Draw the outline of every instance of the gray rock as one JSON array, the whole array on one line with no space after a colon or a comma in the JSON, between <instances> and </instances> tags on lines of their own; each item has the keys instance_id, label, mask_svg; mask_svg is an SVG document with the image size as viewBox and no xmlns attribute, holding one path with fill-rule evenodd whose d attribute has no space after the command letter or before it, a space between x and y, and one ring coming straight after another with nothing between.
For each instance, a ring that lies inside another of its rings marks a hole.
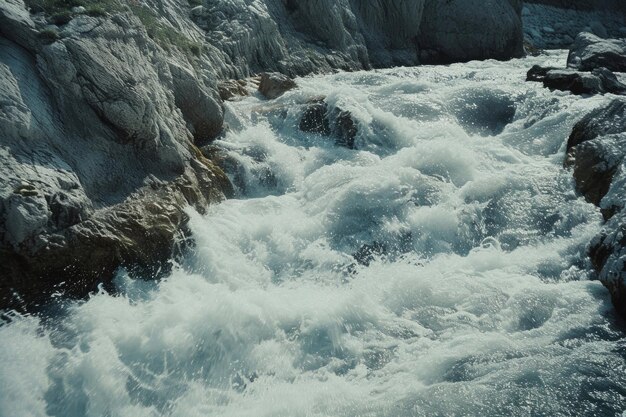
<instances>
[{"instance_id":1,"label":"gray rock","mask_svg":"<svg viewBox=\"0 0 626 417\"><path fill-rule=\"evenodd\" d=\"M192 16L196 17L201 16L205 14L205 10L204 6L200 5L191 9L191 12Z\"/></svg>"},{"instance_id":2,"label":"gray rock","mask_svg":"<svg viewBox=\"0 0 626 417\"><path fill-rule=\"evenodd\" d=\"M240 97L249 95L246 88L247 82L243 80L226 80L218 83L218 91L221 99L225 101L225 100L229 100L235 97L240 96Z\"/></svg>"},{"instance_id":3,"label":"gray rock","mask_svg":"<svg viewBox=\"0 0 626 417\"><path fill-rule=\"evenodd\" d=\"M616 72L626 72L626 39L603 39L590 33L580 33L576 38L574 43L571 48L568 58L568 67L577 69L583 71L590 71L596 68L603 67Z\"/></svg>"},{"instance_id":4,"label":"gray rock","mask_svg":"<svg viewBox=\"0 0 626 417\"><path fill-rule=\"evenodd\" d=\"M615 99L607 106L593 111L587 115L577 123L575 125L568 139L567 146L567 151L570 152L573 148L582 143L596 138L602 136L620 133L626 131L626 101Z\"/></svg>"},{"instance_id":5,"label":"gray rock","mask_svg":"<svg viewBox=\"0 0 626 417\"><path fill-rule=\"evenodd\" d=\"M272 73L261 73L261 81L258 88L259 92L269 99L274 99L284 94L285 92L297 87L297 85L293 79L283 74L274 72Z\"/></svg>"},{"instance_id":6,"label":"gray rock","mask_svg":"<svg viewBox=\"0 0 626 417\"><path fill-rule=\"evenodd\" d=\"M536 65L527 72L527 81L543 82L544 87L554 90L569 91L575 94L580 95L586 94L588 95L610 93L621 95L626 94L626 85L622 84L613 73L605 68L600 68L594 69L591 73L585 72L581 72L569 69L544 68Z\"/></svg>"},{"instance_id":7,"label":"gray rock","mask_svg":"<svg viewBox=\"0 0 626 417\"><path fill-rule=\"evenodd\" d=\"M577 189L589 201L599 206L604 217L607 221L601 233L596 236L589 245L589 256L601 282L609 289L614 304L619 314L626 317L626 212L624 208L623 196L626 190L626 102L622 100L614 100L609 106L595 110L576 124L568 141L568 158L564 165L572 167Z\"/></svg>"},{"instance_id":8,"label":"gray rock","mask_svg":"<svg viewBox=\"0 0 626 417\"><path fill-rule=\"evenodd\" d=\"M575 159L573 173L577 189L588 201L597 206L600 206L602 200L609 190L615 173L624 156L624 152L623 147L626 143L624 135L619 135L612 137L603 137L583 142L575 147ZM620 155L616 159L614 155Z\"/></svg>"},{"instance_id":9,"label":"gray rock","mask_svg":"<svg viewBox=\"0 0 626 417\"><path fill-rule=\"evenodd\" d=\"M38 32L22 0L4 0L0 5L0 33L7 38L26 48L34 48L37 44L37 38Z\"/></svg>"},{"instance_id":10,"label":"gray rock","mask_svg":"<svg viewBox=\"0 0 626 417\"><path fill-rule=\"evenodd\" d=\"M92 289L92 284L109 280L119 265L150 267L167 261L172 253L175 238L185 226L185 208L191 204L201 211L212 201L220 201L229 185L221 170L204 158L191 142L193 137L213 137L221 129L222 113L213 78L200 76L182 53L171 61L161 47L149 38L140 21L130 14L118 14L107 20L80 15L64 27L62 38L48 45L38 42L31 50L22 37L14 37L15 41L0 37L0 174L0 251L3 261L0 267L0 308L16 305L10 294L20 293L25 302L38 302L60 282L67 279L73 284L68 293L80 295Z\"/></svg>"}]
</instances>

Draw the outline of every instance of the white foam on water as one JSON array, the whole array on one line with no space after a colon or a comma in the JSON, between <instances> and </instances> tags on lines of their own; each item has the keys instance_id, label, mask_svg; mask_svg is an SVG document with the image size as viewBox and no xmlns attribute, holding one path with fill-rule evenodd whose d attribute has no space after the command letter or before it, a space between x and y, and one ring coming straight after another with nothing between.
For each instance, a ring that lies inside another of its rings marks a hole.
<instances>
[{"instance_id":1,"label":"white foam on water","mask_svg":"<svg viewBox=\"0 0 626 417\"><path fill-rule=\"evenodd\" d=\"M240 197L212 207L206 217L189 210L195 242L194 252L159 283L133 280L121 271L116 280L120 294L100 292L52 317L15 316L0 327L0 416L398 416L517 415L521 416L616 415L626 407L625 336L615 324L607 291L590 277L584 259L585 246L600 227L599 211L574 194L571 174L561 169L565 141L574 123L585 113L609 100L550 93L538 84L524 82L525 70L535 63L563 62L562 52L504 63L491 61L441 67L424 67L310 77L298 80L300 88L270 103L255 96L227 105L232 129L218 145L227 150ZM356 151L336 145L335 139L297 130L306 101L323 93L329 104L350 112L357 124Z\"/></svg>"}]
</instances>

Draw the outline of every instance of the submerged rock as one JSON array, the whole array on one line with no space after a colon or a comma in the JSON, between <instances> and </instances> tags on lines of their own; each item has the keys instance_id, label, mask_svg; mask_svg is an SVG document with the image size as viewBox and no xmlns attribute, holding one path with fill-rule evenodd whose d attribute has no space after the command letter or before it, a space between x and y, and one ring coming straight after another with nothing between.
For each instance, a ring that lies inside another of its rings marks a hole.
<instances>
[{"instance_id":1,"label":"submerged rock","mask_svg":"<svg viewBox=\"0 0 626 417\"><path fill-rule=\"evenodd\" d=\"M512 122L515 116L516 110L516 105L512 97L503 91L498 89L479 89L470 88L459 91L455 98L450 100L449 106L459 122L467 132L483 136L496 135L502 132L508 124Z\"/></svg>"},{"instance_id":2,"label":"submerged rock","mask_svg":"<svg viewBox=\"0 0 626 417\"><path fill-rule=\"evenodd\" d=\"M543 82L545 79L549 71L558 69L554 67L543 67L539 65L534 65L527 73L526 81L539 82Z\"/></svg>"},{"instance_id":3,"label":"submerged rock","mask_svg":"<svg viewBox=\"0 0 626 417\"><path fill-rule=\"evenodd\" d=\"M320 135L330 136L331 132L330 122L328 118L328 106L324 99L321 99L312 101L306 108L301 118L299 125L299 129L304 132L322 134Z\"/></svg>"},{"instance_id":4,"label":"submerged rock","mask_svg":"<svg viewBox=\"0 0 626 417\"><path fill-rule=\"evenodd\" d=\"M336 144L351 149L355 149L355 140L358 133L358 126L350 112L336 107L330 108L328 104L323 98L312 100L306 107L299 123L299 129L304 132L320 134L326 136L334 136Z\"/></svg>"}]
</instances>

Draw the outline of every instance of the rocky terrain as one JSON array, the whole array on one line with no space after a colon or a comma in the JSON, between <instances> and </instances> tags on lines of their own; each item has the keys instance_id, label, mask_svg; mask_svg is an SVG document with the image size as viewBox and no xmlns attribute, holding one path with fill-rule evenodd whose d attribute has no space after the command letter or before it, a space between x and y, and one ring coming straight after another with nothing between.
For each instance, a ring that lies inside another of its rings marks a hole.
<instances>
[{"instance_id":1,"label":"rocky terrain","mask_svg":"<svg viewBox=\"0 0 626 417\"><path fill-rule=\"evenodd\" d=\"M600 208L605 221L604 229L590 244L588 254L601 282L610 290L615 307L622 316L626 316L626 213L623 209L626 190L626 99L617 96L626 94L626 86L620 80L624 79L626 52L626 39L603 39L590 33L580 33L571 47L567 62L567 68L542 68L536 65L528 73L527 81L542 82L548 88L567 91L583 95L604 94L609 93L615 95L609 105L595 110L587 115L575 125L567 142L567 154L564 164L567 169L571 169L578 190L587 200Z\"/></svg>"},{"instance_id":2,"label":"rocky terrain","mask_svg":"<svg viewBox=\"0 0 626 417\"><path fill-rule=\"evenodd\" d=\"M524 32L525 43L536 48L561 48L566 49L570 47L580 32L589 32L604 38L626 36L626 3L617 0L528 0L524 2L523 14Z\"/></svg>"},{"instance_id":3,"label":"rocky terrain","mask_svg":"<svg viewBox=\"0 0 626 417\"><path fill-rule=\"evenodd\" d=\"M185 248L186 207L190 205L200 211L228 195L232 187L223 172L198 149L223 131L223 97L243 87L235 81L265 71L276 71L292 76L338 69L349 70L380 67L521 56L522 50L521 2L517 0L480 2L427 0L310 1L270 0L166 1L66 0L8 0L0 2L0 239L0 307L22 307L43 301L54 291L82 295L101 282L109 282L118 266L155 274L167 269L169 258Z\"/></svg>"}]
</instances>

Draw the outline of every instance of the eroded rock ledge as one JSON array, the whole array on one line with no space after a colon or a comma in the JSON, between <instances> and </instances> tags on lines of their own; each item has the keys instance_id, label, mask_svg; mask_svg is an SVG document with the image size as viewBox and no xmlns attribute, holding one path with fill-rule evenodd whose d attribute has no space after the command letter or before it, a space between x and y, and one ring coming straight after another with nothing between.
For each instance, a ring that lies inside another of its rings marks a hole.
<instances>
[{"instance_id":1,"label":"eroded rock ledge","mask_svg":"<svg viewBox=\"0 0 626 417\"><path fill-rule=\"evenodd\" d=\"M184 239L188 205L201 211L233 190L225 174L197 149L210 142L223 129L223 98L242 89L223 80L241 79L266 70L296 75L340 69L350 70L425 62L446 62L488 58L507 58L523 54L519 0L487 0L468 8L462 0L324 0L308 1L272 0L210 0L198 5L182 0L148 0L128 3L117 0L52 1L48 0L7 0L0 2L0 302L0 308L21 307L44 301L51 292L59 290L80 296L93 289L96 283L109 281L118 266L154 271L165 265ZM434 28L423 22L439 22Z\"/></svg>"}]
</instances>

